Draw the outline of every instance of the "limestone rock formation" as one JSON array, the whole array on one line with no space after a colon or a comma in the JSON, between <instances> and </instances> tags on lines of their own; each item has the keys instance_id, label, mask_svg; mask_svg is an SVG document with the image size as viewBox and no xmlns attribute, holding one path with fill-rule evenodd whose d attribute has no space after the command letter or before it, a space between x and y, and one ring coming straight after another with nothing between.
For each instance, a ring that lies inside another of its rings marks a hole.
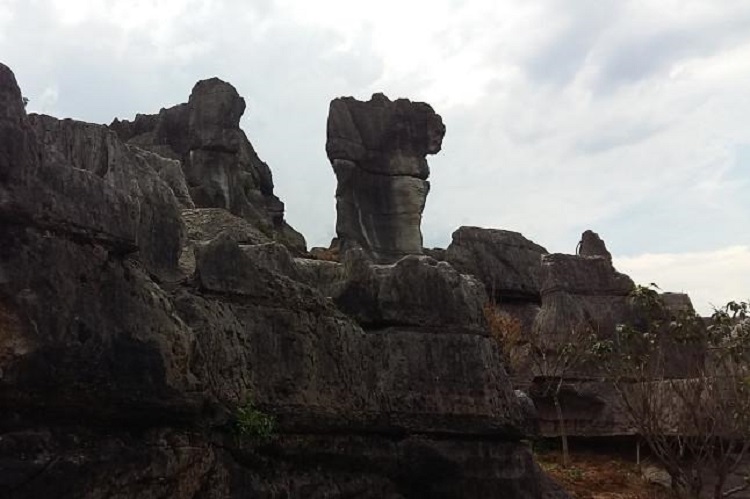
<instances>
[{"instance_id":1,"label":"limestone rock formation","mask_svg":"<svg viewBox=\"0 0 750 499\"><path fill-rule=\"evenodd\" d=\"M600 256L605 258L610 261L612 260L611 254L607 249L605 244L598 234L590 230L583 231L583 233L577 248L577 255L582 256Z\"/></svg>"},{"instance_id":2,"label":"limestone rock formation","mask_svg":"<svg viewBox=\"0 0 750 499\"><path fill-rule=\"evenodd\" d=\"M110 127L117 133L121 140L164 157L181 161L190 197L197 208L223 208L238 216L247 220L268 236L281 242L297 253L305 252L305 239L287 224L284 218L284 205L275 194L271 172L267 164L260 159L238 124L245 111L245 102L232 85L217 78L197 82L187 103L161 110L157 115L138 114L133 121L114 120Z\"/></svg>"},{"instance_id":3,"label":"limestone rock formation","mask_svg":"<svg viewBox=\"0 0 750 499\"><path fill-rule=\"evenodd\" d=\"M291 258L286 248L265 240L229 216L186 208L180 197L180 175L166 163L144 155L101 126L26 115L13 73L0 63L0 453L0 489L11 498L176 497L198 499L254 497L539 498L554 487L539 470L522 438L524 414L510 385L496 343L485 335L477 308L484 299L483 286L424 256L406 259L393 266L365 268L363 259L341 264ZM153 134L168 138L169 149L207 154L225 141L242 110L230 92L212 96L219 101L205 108L193 102L122 126L143 131L132 134L159 154ZM249 402L278 420L275 438L265 443L243 438L236 430L237 408ZM191 200L229 199L229 207L246 206L233 181L241 181L240 170L220 161L229 180L225 190L216 184L195 184L186 170ZM347 313L306 280L331 277L333 284L320 287L351 297L351 285L361 285L363 300L349 300ZM217 125L194 136L175 133L184 124L182 112L191 117L186 123ZM431 288L430 303L411 289L423 280ZM192 265L180 263L189 248ZM264 217L257 205L246 204ZM341 288L333 281L343 275Z\"/></svg>"},{"instance_id":4,"label":"limestone rock formation","mask_svg":"<svg viewBox=\"0 0 750 499\"><path fill-rule=\"evenodd\" d=\"M590 231L585 231L579 246L579 255L553 254L542 256L542 283L541 290L542 306L535 324L542 336L549 337L559 336L563 332L570 329L589 328L601 338L612 338L617 324L624 322L631 317L628 301L628 296L635 286L629 277L616 271L611 262L611 256L599 236Z\"/></svg>"},{"instance_id":5,"label":"limestone rock formation","mask_svg":"<svg viewBox=\"0 0 750 499\"><path fill-rule=\"evenodd\" d=\"M328 119L326 150L338 182L336 194L337 212L336 230L344 251L351 247L360 247L378 263L390 263L406 255L422 253L421 217L429 190L427 154L439 153L445 131L441 117L427 104L401 99L392 102L382 94L374 94L370 101L362 102L349 97L336 99L331 102Z\"/></svg>"},{"instance_id":6,"label":"limestone rock formation","mask_svg":"<svg viewBox=\"0 0 750 499\"><path fill-rule=\"evenodd\" d=\"M484 283L488 294L496 303L512 301L524 301L539 302L542 276L542 256L548 253L545 248L525 238L522 234L510 231L472 227L461 227L453 233L451 243L445 252L445 260L462 273L474 275Z\"/></svg>"},{"instance_id":7,"label":"limestone rock formation","mask_svg":"<svg viewBox=\"0 0 750 499\"><path fill-rule=\"evenodd\" d=\"M571 331L590 332L603 339L614 338L617 324L631 321L633 317L631 304L628 297L635 285L629 277L616 271L603 241L593 232L585 231L578 249L579 255L551 254L542 256L541 307L534 321L535 337L545 338L549 345L561 344L569 340ZM564 389L560 397L570 435L595 436L630 435L633 431L619 406L612 386L599 380L601 373L589 371L596 366L587 367L578 366L576 372L564 373L576 381ZM542 434L553 435L557 433L557 414L549 396L535 396L531 391L537 406Z\"/></svg>"}]
</instances>

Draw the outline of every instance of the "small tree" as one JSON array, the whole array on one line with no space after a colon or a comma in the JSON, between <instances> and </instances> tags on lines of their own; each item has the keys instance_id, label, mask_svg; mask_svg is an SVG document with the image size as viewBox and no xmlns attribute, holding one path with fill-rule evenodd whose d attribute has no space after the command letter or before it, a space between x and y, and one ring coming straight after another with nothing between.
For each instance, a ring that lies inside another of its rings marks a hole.
<instances>
[{"instance_id":1,"label":"small tree","mask_svg":"<svg viewBox=\"0 0 750 499\"><path fill-rule=\"evenodd\" d=\"M489 304L485 308L485 313L491 332L500 345L505 359L511 369L517 372L527 368L531 370L538 388L537 397L550 398L554 406L560 435L562 451L562 466L569 465L569 447L565 417L561 397L564 388L578 375L578 371L588 362L597 339L591 327L585 324L571 327L552 336L545 335L535 328L523 332L521 322L505 312L498 310L496 306Z\"/></svg>"},{"instance_id":2,"label":"small tree","mask_svg":"<svg viewBox=\"0 0 750 499\"><path fill-rule=\"evenodd\" d=\"M616 339L596 342L594 350L603 361L624 409L635 428L672 478L673 489L677 495L698 498L702 493L708 472L715 476L713 498L723 498L745 489L747 485L726 490L727 477L738 467L750 444L750 389L747 366L750 359L750 325L747 318L749 304L732 302L715 312L707 325L692 311L672 311L667 308L653 285L649 287L638 286L630 296L636 319L630 325L619 325Z\"/></svg>"},{"instance_id":3,"label":"small tree","mask_svg":"<svg viewBox=\"0 0 750 499\"><path fill-rule=\"evenodd\" d=\"M542 335L536 330L532 330L529 339L529 359L536 378L542 382L538 385L540 389L539 396L551 398L555 408L562 449L562 466L569 466L569 447L566 421L561 396L563 389L569 386L577 378L581 375L580 371L590 359L590 353L598 339L590 326L583 324L560 332L553 338Z\"/></svg>"}]
</instances>

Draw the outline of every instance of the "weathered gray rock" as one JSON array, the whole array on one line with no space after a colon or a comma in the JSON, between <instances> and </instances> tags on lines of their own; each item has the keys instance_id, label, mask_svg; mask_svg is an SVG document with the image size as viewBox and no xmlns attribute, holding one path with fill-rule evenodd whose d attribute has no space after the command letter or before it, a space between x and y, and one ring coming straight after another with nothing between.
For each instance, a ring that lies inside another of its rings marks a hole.
<instances>
[{"instance_id":1,"label":"weathered gray rock","mask_svg":"<svg viewBox=\"0 0 750 499\"><path fill-rule=\"evenodd\" d=\"M334 297L337 306L354 318L364 327L377 329L392 326L409 326L432 329L444 333L455 331L463 333L488 335L483 310L487 298L481 283L471 277L459 273L445 262L438 262L428 257L414 255L406 257L391 265L369 265L362 256L357 257L355 252L349 252L345 261L347 283L340 295Z\"/></svg>"},{"instance_id":2,"label":"weathered gray rock","mask_svg":"<svg viewBox=\"0 0 750 499\"><path fill-rule=\"evenodd\" d=\"M445 252L445 260L461 272L475 276L484 283L488 295L498 304L521 301L526 302L539 303L542 281L542 256L547 254L547 250L527 239L519 233L511 231L473 227L461 227L453 233L451 243Z\"/></svg>"},{"instance_id":3,"label":"weathered gray rock","mask_svg":"<svg viewBox=\"0 0 750 499\"><path fill-rule=\"evenodd\" d=\"M688 294L684 293L668 292L660 293L660 296L667 310L673 313L695 313L695 310Z\"/></svg>"},{"instance_id":4,"label":"weathered gray rock","mask_svg":"<svg viewBox=\"0 0 750 499\"><path fill-rule=\"evenodd\" d=\"M130 207L137 215L134 242L138 249L141 261L147 265L150 271L167 279L175 273L183 242L183 227L175 194L153 167L156 163L161 169L168 168L155 155L140 152L123 144L111 130L104 126L85 123L68 119L62 120L43 115L30 115L27 120L35 133L41 147L41 162L46 169L75 169L89 172L105 182L128 199ZM107 210L107 205L93 205L89 207L94 213ZM88 200L84 197L75 201L85 205ZM176 189L182 188L178 178Z\"/></svg>"},{"instance_id":5,"label":"weathered gray rock","mask_svg":"<svg viewBox=\"0 0 750 499\"><path fill-rule=\"evenodd\" d=\"M319 290L323 295L331 298L338 307L367 330L381 330L391 327L405 327L424 332L473 334L488 335L483 309L488 299L480 282L471 276L461 274L445 262L439 262L429 257L413 255L405 257L394 264L372 264L361 249L346 252L343 263L295 258L296 274L301 281Z\"/></svg>"},{"instance_id":6,"label":"weathered gray rock","mask_svg":"<svg viewBox=\"0 0 750 499\"><path fill-rule=\"evenodd\" d=\"M439 152L445 131L442 120L429 105L402 99L391 101L382 94L374 94L369 102L360 102L350 97L334 99L330 105L328 121L326 150L337 178L337 217L336 230L344 251L351 247L361 247L379 263L389 263L406 255L422 253L421 217L429 190L427 155Z\"/></svg>"},{"instance_id":7,"label":"weathered gray rock","mask_svg":"<svg viewBox=\"0 0 750 499\"><path fill-rule=\"evenodd\" d=\"M245 109L245 102L233 86L217 78L199 81L193 89L188 102L168 109L162 109L158 115L137 115L134 121L114 121L110 126L123 141L166 157L180 160L191 199L199 208L222 208L250 222L262 232L268 234L297 253L305 252L304 238L284 221L284 205L273 192L273 183L270 169L258 156L238 124Z\"/></svg>"},{"instance_id":8,"label":"weathered gray rock","mask_svg":"<svg viewBox=\"0 0 750 499\"><path fill-rule=\"evenodd\" d=\"M628 295L634 287L633 281L627 276L616 271L609 260L604 257L585 257L561 254L550 254L542 257L542 269L541 308L535 319L534 325L536 337L544 338L551 344L562 342L571 337L571 331L589 331L602 338L613 338L617 324L629 321L632 317Z\"/></svg>"},{"instance_id":9,"label":"weathered gray rock","mask_svg":"<svg viewBox=\"0 0 750 499\"><path fill-rule=\"evenodd\" d=\"M127 146L128 150L140 161L144 163L152 170L158 173L161 178L169 187L172 191L181 209L191 209L196 207L190 195L186 180L183 173L180 161L167 158L146 150L133 146Z\"/></svg>"},{"instance_id":10,"label":"weathered gray rock","mask_svg":"<svg viewBox=\"0 0 750 499\"><path fill-rule=\"evenodd\" d=\"M367 331L314 288L305 284L303 268L279 244L238 244L237 232L193 224L194 263L186 279L169 283L158 273L176 264L182 238L171 229L181 218L174 192L150 165L104 129L39 117L32 128L11 71L0 64L0 335L0 488L14 498L183 497L197 499L264 497L488 497L539 498L543 493L540 475L527 448L521 444L524 416L504 370L496 343L482 332L483 285L425 257L406 258L394 266L368 267L365 258L343 263L345 282L364 283L365 299L358 307ZM266 445L243 441L230 431L233 411L247 401L278 419L278 438ZM415 282L430 290L429 297L415 296ZM196 120L217 120L216 115L198 113ZM338 274L338 267L317 271L319 275ZM82 147L88 137L95 150Z\"/></svg>"},{"instance_id":11,"label":"weathered gray rock","mask_svg":"<svg viewBox=\"0 0 750 499\"><path fill-rule=\"evenodd\" d=\"M577 255L586 257L589 256L598 256L606 258L611 263L612 257L605 244L598 234L590 230L583 231L582 237L577 247Z\"/></svg>"},{"instance_id":12,"label":"weathered gray rock","mask_svg":"<svg viewBox=\"0 0 750 499\"><path fill-rule=\"evenodd\" d=\"M522 423L521 411L500 362L497 347L492 340L464 328L464 334L426 334L409 326L419 320L376 334L366 333L316 291L255 262L252 256L226 237L221 237L200 248L197 258L196 281L201 293L183 292L176 297L176 308L195 333L201 352L212 361L210 366L223 366L220 372L206 372L210 390L228 403L239 403L249 392L257 402L272 409L286 427L302 431L340 430L448 432L511 435ZM451 332L449 322L444 332Z\"/></svg>"},{"instance_id":13,"label":"weathered gray rock","mask_svg":"<svg viewBox=\"0 0 750 499\"><path fill-rule=\"evenodd\" d=\"M12 499L31 497L55 497L61 499L148 498L239 499L249 497L264 499L309 497L381 499L434 498L449 499L464 497L537 499L570 497L556 492L560 490L534 463L526 446L517 443L470 441L462 442L424 437L394 438L361 435L281 436L266 452L246 446L238 449L235 443L214 436L214 443L200 433L158 429L149 431L139 439L126 432L99 434L84 428L77 428L77 439L59 432L16 432L4 435L0 445L0 456L6 456L10 448L22 449L28 459L3 463L15 466L16 479L5 483ZM316 466L299 466L311 462ZM273 454L273 465L267 460Z\"/></svg>"},{"instance_id":14,"label":"weathered gray rock","mask_svg":"<svg viewBox=\"0 0 750 499\"><path fill-rule=\"evenodd\" d=\"M615 389L611 383L593 377L588 379L571 376L561 389L559 399L566 427L566 432L569 436L590 437L619 437L636 435L636 431L623 407ZM537 411L540 434L549 437L556 437L560 435L560 430L557 412L551 393L544 384L549 381L538 377L530 387L530 393Z\"/></svg>"},{"instance_id":15,"label":"weathered gray rock","mask_svg":"<svg viewBox=\"0 0 750 499\"><path fill-rule=\"evenodd\" d=\"M236 216L221 208L199 208L182 210L181 214L186 227L187 237L191 240L201 242L207 242L216 238L225 233L233 240L239 244L265 244L271 242L271 238L245 219Z\"/></svg>"},{"instance_id":16,"label":"weathered gray rock","mask_svg":"<svg viewBox=\"0 0 750 499\"><path fill-rule=\"evenodd\" d=\"M23 415L48 413L64 419L75 414L87 418L141 421L162 418L167 421L190 417L200 410L199 384L191 371L192 339L183 321L175 313L165 292L154 282L176 271L182 228L173 193L157 175L135 159L107 128L44 117L28 118L17 102L22 98L10 69L0 64L0 159L0 218L4 227L0 234L0 394L2 418L7 418L10 410Z\"/></svg>"},{"instance_id":17,"label":"weathered gray rock","mask_svg":"<svg viewBox=\"0 0 750 499\"><path fill-rule=\"evenodd\" d=\"M73 237L81 237L96 241L119 253L134 252L137 248L138 215L127 193L122 192L106 180L92 172L80 169L66 168L42 160L42 148L25 112L19 88L11 71L0 63L0 155L0 216L5 224L18 224L34 226L42 230L52 230L68 232Z\"/></svg>"}]
</instances>

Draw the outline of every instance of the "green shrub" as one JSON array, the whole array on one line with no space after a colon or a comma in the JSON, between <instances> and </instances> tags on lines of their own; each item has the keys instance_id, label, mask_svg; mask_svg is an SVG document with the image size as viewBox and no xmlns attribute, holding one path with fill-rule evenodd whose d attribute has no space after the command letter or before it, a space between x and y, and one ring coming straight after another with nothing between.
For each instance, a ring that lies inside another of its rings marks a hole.
<instances>
[{"instance_id":1,"label":"green shrub","mask_svg":"<svg viewBox=\"0 0 750 499\"><path fill-rule=\"evenodd\" d=\"M234 423L234 427L237 433L241 438L248 439L260 442L265 442L272 439L276 433L276 423L275 418L254 407L253 402L247 402L245 405L236 409Z\"/></svg>"}]
</instances>

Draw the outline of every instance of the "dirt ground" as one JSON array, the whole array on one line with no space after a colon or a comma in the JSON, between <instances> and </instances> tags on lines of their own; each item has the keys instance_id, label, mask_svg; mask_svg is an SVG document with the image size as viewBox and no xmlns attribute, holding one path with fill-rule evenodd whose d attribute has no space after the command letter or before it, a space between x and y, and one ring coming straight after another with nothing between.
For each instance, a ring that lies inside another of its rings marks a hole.
<instances>
[{"instance_id":1,"label":"dirt ground","mask_svg":"<svg viewBox=\"0 0 750 499\"><path fill-rule=\"evenodd\" d=\"M642 479L636 464L625 460L621 457L597 453L580 453L571 455L571 462L567 468L561 466L561 455L559 451L546 451L535 455L539 464L569 492L575 499L668 499L673 497L670 493L657 485L649 484Z\"/></svg>"}]
</instances>

